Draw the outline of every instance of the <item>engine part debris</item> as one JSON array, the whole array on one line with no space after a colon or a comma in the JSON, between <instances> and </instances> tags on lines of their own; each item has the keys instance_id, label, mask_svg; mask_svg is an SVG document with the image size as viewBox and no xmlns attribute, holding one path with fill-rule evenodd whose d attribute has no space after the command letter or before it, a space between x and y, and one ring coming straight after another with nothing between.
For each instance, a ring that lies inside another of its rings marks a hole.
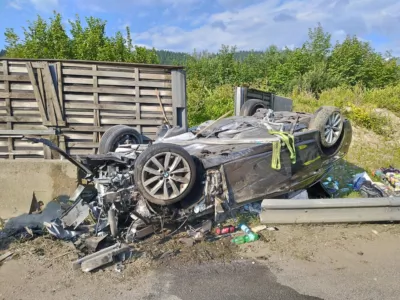
<instances>
[{"instance_id":1,"label":"engine part debris","mask_svg":"<svg viewBox=\"0 0 400 300\"><path fill-rule=\"evenodd\" d=\"M93 252L97 251L98 248L101 243L106 239L108 235L106 234L102 236L94 236L86 238L85 237L84 243L88 249L89 251Z\"/></svg>"},{"instance_id":2,"label":"engine part debris","mask_svg":"<svg viewBox=\"0 0 400 300\"><path fill-rule=\"evenodd\" d=\"M70 240L81 235L82 234L86 232L82 231L77 231L64 229L62 222L60 219L56 219L51 222L43 222L43 224L49 233L57 238L64 240Z\"/></svg>"},{"instance_id":3,"label":"engine part debris","mask_svg":"<svg viewBox=\"0 0 400 300\"><path fill-rule=\"evenodd\" d=\"M73 263L73 269L75 270L81 268L83 272L90 272L114 261L115 258L120 254L131 251L130 247L126 244L116 243L116 244L84 257L79 259Z\"/></svg>"}]
</instances>

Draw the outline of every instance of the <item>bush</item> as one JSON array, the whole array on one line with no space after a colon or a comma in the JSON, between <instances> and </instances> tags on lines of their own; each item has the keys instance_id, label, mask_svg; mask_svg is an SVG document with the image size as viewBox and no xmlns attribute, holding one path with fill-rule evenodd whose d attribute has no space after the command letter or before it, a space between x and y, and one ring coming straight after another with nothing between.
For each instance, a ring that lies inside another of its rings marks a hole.
<instances>
[{"instance_id":1,"label":"bush","mask_svg":"<svg viewBox=\"0 0 400 300\"><path fill-rule=\"evenodd\" d=\"M399 115L400 115L400 84L392 86L388 86L382 89L373 89L367 92L365 96L365 102L371 103L376 105L377 107L387 109Z\"/></svg>"},{"instance_id":2,"label":"bush","mask_svg":"<svg viewBox=\"0 0 400 300\"><path fill-rule=\"evenodd\" d=\"M189 126L197 125L208 120L214 120L220 117L226 113L234 110L234 101L233 97L234 93L234 87L228 84L219 86L212 90L207 89L204 85L203 87L199 81L188 82L188 114Z\"/></svg>"},{"instance_id":3,"label":"bush","mask_svg":"<svg viewBox=\"0 0 400 300\"><path fill-rule=\"evenodd\" d=\"M313 112L319 107L324 105L331 106L335 106L340 108L345 116L351 120L354 124L372 131L380 135L390 136L392 129L391 121L386 117L379 114L374 110L378 107L385 108L392 110L395 105L400 105L396 100L397 95L393 92L394 88L390 87L380 90L368 91L360 86L355 86L354 88L340 87L327 90L322 92L318 101L311 92L299 92L295 90L290 97L294 100L294 111ZM381 95L391 95L392 102L384 102Z\"/></svg>"}]
</instances>

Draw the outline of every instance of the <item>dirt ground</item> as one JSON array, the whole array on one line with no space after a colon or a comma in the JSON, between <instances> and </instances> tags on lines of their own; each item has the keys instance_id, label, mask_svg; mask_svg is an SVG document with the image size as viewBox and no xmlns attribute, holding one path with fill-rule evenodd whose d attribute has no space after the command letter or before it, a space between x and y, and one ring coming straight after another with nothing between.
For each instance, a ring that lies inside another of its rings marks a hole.
<instances>
[{"instance_id":1,"label":"dirt ground","mask_svg":"<svg viewBox=\"0 0 400 300\"><path fill-rule=\"evenodd\" d=\"M248 260L267 265L275 275L280 283L304 294L320 297L324 299L397 299L398 291L397 285L400 271L400 263L397 258L400 253L400 224L361 224L359 225L295 225L279 226L277 231L261 231L261 240L239 246L232 245L228 238L216 241L198 243L191 247L184 245L174 238L164 242L157 236L136 247L135 256L123 264L123 270L117 271L114 264L99 271L87 274L79 270L73 271L70 264L78 258L74 248L67 243L52 239L49 235L24 242L13 242L8 245L8 249L0 251L0 255L7 251L11 251L15 254L0 266L0 299L110 299L131 291L131 296L145 288L160 269L186 267L218 263L230 264L235 261ZM137 294L137 299L143 299ZM343 286L338 290L337 285Z\"/></svg>"}]
</instances>

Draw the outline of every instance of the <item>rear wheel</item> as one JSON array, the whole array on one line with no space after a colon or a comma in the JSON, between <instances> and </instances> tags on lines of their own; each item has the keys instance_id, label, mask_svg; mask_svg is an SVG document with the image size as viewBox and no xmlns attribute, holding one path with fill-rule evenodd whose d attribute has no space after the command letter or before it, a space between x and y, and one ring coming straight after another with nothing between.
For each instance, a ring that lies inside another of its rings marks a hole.
<instances>
[{"instance_id":1,"label":"rear wheel","mask_svg":"<svg viewBox=\"0 0 400 300\"><path fill-rule=\"evenodd\" d=\"M117 125L110 128L105 132L100 141L99 146L99 154L105 154L110 152L114 152L120 145L125 144L142 144L143 140L141 134L133 128L125 125Z\"/></svg>"},{"instance_id":2,"label":"rear wheel","mask_svg":"<svg viewBox=\"0 0 400 300\"><path fill-rule=\"evenodd\" d=\"M162 205L169 205L182 200L191 192L196 180L196 169L194 160L188 152L181 147L173 144L163 143L159 143L151 146L141 153L135 163L134 178L138 189L147 200L155 204Z\"/></svg>"},{"instance_id":3,"label":"rear wheel","mask_svg":"<svg viewBox=\"0 0 400 300\"><path fill-rule=\"evenodd\" d=\"M319 130L320 134L320 140L323 147L329 148L335 146L338 142L341 136L343 129L343 117L341 113L339 108L330 106L323 106L315 112L313 120L312 120L309 128Z\"/></svg>"},{"instance_id":4,"label":"rear wheel","mask_svg":"<svg viewBox=\"0 0 400 300\"><path fill-rule=\"evenodd\" d=\"M260 100L256 99L250 99L245 102L241 108L240 112L240 116L253 116L256 112L258 109L263 108L268 109L268 103L265 101Z\"/></svg>"}]
</instances>

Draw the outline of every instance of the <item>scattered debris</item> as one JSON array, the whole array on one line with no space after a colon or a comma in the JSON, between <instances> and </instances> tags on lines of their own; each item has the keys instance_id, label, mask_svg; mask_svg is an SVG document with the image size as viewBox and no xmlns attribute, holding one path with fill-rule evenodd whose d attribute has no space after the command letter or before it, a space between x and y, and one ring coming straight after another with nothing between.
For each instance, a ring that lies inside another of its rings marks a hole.
<instances>
[{"instance_id":1,"label":"scattered debris","mask_svg":"<svg viewBox=\"0 0 400 300\"><path fill-rule=\"evenodd\" d=\"M252 227L251 230L252 232L257 233L266 229L267 229L267 226L265 225L257 225L259 226Z\"/></svg>"},{"instance_id":2,"label":"scattered debris","mask_svg":"<svg viewBox=\"0 0 400 300\"><path fill-rule=\"evenodd\" d=\"M390 191L396 194L400 194L400 170L391 166L388 168L383 168L379 169L374 172L373 171L373 175L379 178L385 185Z\"/></svg>"},{"instance_id":3,"label":"scattered debris","mask_svg":"<svg viewBox=\"0 0 400 300\"><path fill-rule=\"evenodd\" d=\"M330 176L325 179L327 180L323 182L323 185L327 191L331 194L334 194L338 192L339 190L339 183L338 181L334 181L331 176Z\"/></svg>"},{"instance_id":4,"label":"scattered debris","mask_svg":"<svg viewBox=\"0 0 400 300\"><path fill-rule=\"evenodd\" d=\"M268 231L278 231L278 228L276 227L270 227L266 228Z\"/></svg>"},{"instance_id":5,"label":"scattered debris","mask_svg":"<svg viewBox=\"0 0 400 300\"><path fill-rule=\"evenodd\" d=\"M240 227L239 228L247 234L245 235L236 237L231 240L231 242L238 245L241 244L252 242L257 240L260 238L258 234L251 231L251 230L246 224L242 224L238 226Z\"/></svg>"},{"instance_id":6,"label":"scattered debris","mask_svg":"<svg viewBox=\"0 0 400 300\"><path fill-rule=\"evenodd\" d=\"M256 214L260 214L261 212L261 201L257 202L255 202L248 204L244 205L240 210L241 213L247 213Z\"/></svg>"},{"instance_id":7,"label":"scattered debris","mask_svg":"<svg viewBox=\"0 0 400 300\"><path fill-rule=\"evenodd\" d=\"M98 250L99 246L99 244L105 240L108 236L109 235L105 234L101 236L92 236L84 239L84 243L89 251L91 252L95 252Z\"/></svg>"},{"instance_id":8,"label":"scattered debris","mask_svg":"<svg viewBox=\"0 0 400 300\"><path fill-rule=\"evenodd\" d=\"M358 255L363 256L365 254L361 251L357 252Z\"/></svg>"},{"instance_id":9,"label":"scattered debris","mask_svg":"<svg viewBox=\"0 0 400 300\"><path fill-rule=\"evenodd\" d=\"M63 213L60 219L64 228L71 227L75 229L89 216L90 210L89 205L86 204L81 196L81 195L85 188L83 185L79 185L70 199L70 201L74 203L65 211Z\"/></svg>"},{"instance_id":10,"label":"scattered debris","mask_svg":"<svg viewBox=\"0 0 400 300\"><path fill-rule=\"evenodd\" d=\"M79 231L67 230L62 226L61 221L60 219L56 219L51 222L44 222L43 224L49 233L57 238L64 240L70 240L84 233L85 232Z\"/></svg>"},{"instance_id":11,"label":"scattered debris","mask_svg":"<svg viewBox=\"0 0 400 300\"><path fill-rule=\"evenodd\" d=\"M189 225L190 229L187 232L189 236L194 238L194 239L198 240L203 238L204 234L210 232L212 228L212 221L210 220L205 220L203 223L194 227L193 227Z\"/></svg>"},{"instance_id":12,"label":"scattered debris","mask_svg":"<svg viewBox=\"0 0 400 300\"><path fill-rule=\"evenodd\" d=\"M124 267L122 263L120 262L119 262L115 265L114 269L116 272L121 273L123 271Z\"/></svg>"},{"instance_id":13,"label":"scattered debris","mask_svg":"<svg viewBox=\"0 0 400 300\"><path fill-rule=\"evenodd\" d=\"M374 235L379 235L378 231L374 230L372 230L372 233L376 234Z\"/></svg>"},{"instance_id":14,"label":"scattered debris","mask_svg":"<svg viewBox=\"0 0 400 300\"><path fill-rule=\"evenodd\" d=\"M223 227L219 225L218 225L216 229L215 228L215 233L218 235L222 235L230 233L234 233L236 231L236 227L235 227L231 225Z\"/></svg>"},{"instance_id":15,"label":"scattered debris","mask_svg":"<svg viewBox=\"0 0 400 300\"><path fill-rule=\"evenodd\" d=\"M79 267L85 272L90 272L103 266L113 262L116 257L120 254L126 252L130 252L131 250L129 246L125 244L117 243L116 244L79 259L73 263L73 269L78 269Z\"/></svg>"},{"instance_id":16,"label":"scattered debris","mask_svg":"<svg viewBox=\"0 0 400 300\"><path fill-rule=\"evenodd\" d=\"M14 254L14 252L8 252L4 253L4 254L0 256L0 263L2 262Z\"/></svg>"},{"instance_id":17,"label":"scattered debris","mask_svg":"<svg viewBox=\"0 0 400 300\"><path fill-rule=\"evenodd\" d=\"M223 238L232 237L232 234L229 233L227 234L216 236L210 236L206 238L206 241L211 242L212 242L223 239Z\"/></svg>"},{"instance_id":18,"label":"scattered debris","mask_svg":"<svg viewBox=\"0 0 400 300\"><path fill-rule=\"evenodd\" d=\"M301 190L300 190L293 192L289 193L288 196L289 199L309 199L309 198L307 190L303 189Z\"/></svg>"},{"instance_id":19,"label":"scattered debris","mask_svg":"<svg viewBox=\"0 0 400 300\"><path fill-rule=\"evenodd\" d=\"M29 235L38 233L42 231L43 223L50 222L56 218L60 217L61 206L60 202L52 200L48 203L44 209L40 213L36 214L23 214L19 216L11 218L7 221L4 225L3 231L6 232L7 236L14 236L20 234L25 234ZM25 229L28 228L29 232Z\"/></svg>"}]
</instances>

